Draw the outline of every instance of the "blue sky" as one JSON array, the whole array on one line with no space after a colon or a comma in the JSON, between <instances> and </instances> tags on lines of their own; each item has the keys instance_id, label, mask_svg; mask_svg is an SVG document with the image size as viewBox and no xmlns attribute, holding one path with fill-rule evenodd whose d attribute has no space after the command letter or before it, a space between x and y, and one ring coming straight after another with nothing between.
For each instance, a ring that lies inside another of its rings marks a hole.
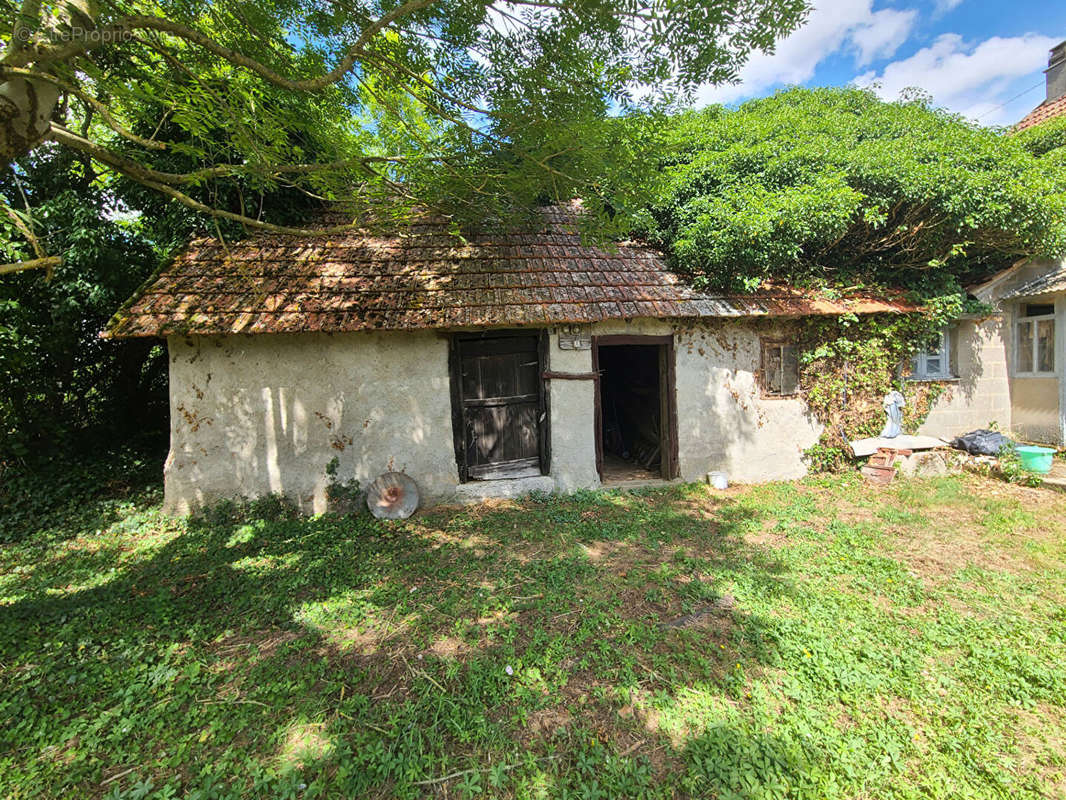
<instances>
[{"instance_id":1,"label":"blue sky","mask_svg":"<svg viewBox=\"0 0 1066 800\"><path fill-rule=\"evenodd\" d=\"M774 55L755 54L743 72L740 85L704 87L699 91L697 106L712 102L734 103L766 95L785 85L869 85L887 99L895 99L906 87L919 87L932 96L936 104L991 126L1012 124L1045 99L1043 70L1051 47L1066 38L1066 0L814 0L815 8L804 27L780 43Z\"/></svg>"}]
</instances>

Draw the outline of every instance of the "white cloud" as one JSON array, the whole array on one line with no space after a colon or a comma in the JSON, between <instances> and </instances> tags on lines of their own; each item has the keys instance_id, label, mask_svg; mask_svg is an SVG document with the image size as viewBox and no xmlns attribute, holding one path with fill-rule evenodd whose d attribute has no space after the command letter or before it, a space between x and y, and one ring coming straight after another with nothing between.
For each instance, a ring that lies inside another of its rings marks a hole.
<instances>
[{"instance_id":1,"label":"white cloud","mask_svg":"<svg viewBox=\"0 0 1066 800\"><path fill-rule=\"evenodd\" d=\"M903 11L892 9L883 9L872 14L868 22L857 27L850 32L850 39L859 50L858 66L862 67L877 59L891 57L907 39L914 25L918 13L914 10Z\"/></svg>"},{"instance_id":2,"label":"white cloud","mask_svg":"<svg viewBox=\"0 0 1066 800\"><path fill-rule=\"evenodd\" d=\"M953 10L961 4L964 0L936 0L935 5L934 13L938 16L945 14Z\"/></svg>"},{"instance_id":3,"label":"white cloud","mask_svg":"<svg viewBox=\"0 0 1066 800\"><path fill-rule=\"evenodd\" d=\"M818 65L827 58L842 51L853 53L857 66L862 67L877 59L891 57L908 37L917 19L918 11L890 9L873 10L873 0L815 0L815 6L805 26L779 42L773 54L754 53L741 73L741 84L702 87L697 96L699 103L728 102L763 93L774 86L803 83L812 77Z\"/></svg>"},{"instance_id":4,"label":"white cloud","mask_svg":"<svg viewBox=\"0 0 1066 800\"><path fill-rule=\"evenodd\" d=\"M1030 94L1011 103L1017 94L1040 82L1039 73L1046 64L1048 50L1058 42L1055 38L1032 34L1007 38L995 36L972 46L957 34L943 34L930 45L905 59L888 64L880 73L869 72L856 78L855 83L861 86L873 85L878 94L887 99L896 99L902 90L916 86L932 96L934 103L988 124L1007 124L1020 118L1019 108L1027 109L1037 104L1043 96ZM1018 80L1028 77L1033 82L1025 81L1019 86Z\"/></svg>"}]
</instances>

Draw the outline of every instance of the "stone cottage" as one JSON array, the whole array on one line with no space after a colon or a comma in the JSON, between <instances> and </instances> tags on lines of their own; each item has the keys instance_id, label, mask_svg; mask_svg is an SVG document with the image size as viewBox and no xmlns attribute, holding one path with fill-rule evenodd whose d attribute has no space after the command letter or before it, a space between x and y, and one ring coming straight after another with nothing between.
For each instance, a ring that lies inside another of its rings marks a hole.
<instances>
[{"instance_id":1,"label":"stone cottage","mask_svg":"<svg viewBox=\"0 0 1066 800\"><path fill-rule=\"evenodd\" d=\"M105 336L166 338L170 368L171 446L165 469L166 506L180 514L222 497L283 492L308 511L325 509L328 464L336 457L339 477L367 482L386 470L406 471L430 500L473 499L537 490L560 492L638 479L700 479L718 469L740 482L796 478L806 473L802 452L818 440L820 430L799 393L797 350L787 336L786 321L804 315L911 311L902 301L867 298L828 300L814 293L782 288L750 296L711 296L686 286L652 249L626 242L609 251L583 243L567 210L550 209L538 229L527 233L485 232L460 240L429 220L397 236L255 237L228 246L212 240L197 241L142 289L113 320Z\"/></svg>"}]
</instances>

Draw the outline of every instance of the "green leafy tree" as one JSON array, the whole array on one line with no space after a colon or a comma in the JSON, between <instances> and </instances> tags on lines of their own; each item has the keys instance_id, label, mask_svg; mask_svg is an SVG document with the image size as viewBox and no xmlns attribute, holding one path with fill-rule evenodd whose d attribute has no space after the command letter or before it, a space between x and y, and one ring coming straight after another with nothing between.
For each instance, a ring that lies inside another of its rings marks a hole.
<instances>
[{"instance_id":1,"label":"green leafy tree","mask_svg":"<svg viewBox=\"0 0 1066 800\"><path fill-rule=\"evenodd\" d=\"M132 224L122 221L122 211L77 154L48 145L20 161L19 170L0 177L0 193L10 204L31 209L38 238L45 248L67 254L47 282L33 273L12 275L0 282L0 462L34 456L62 441L66 447L91 442L93 433L105 432L112 439L161 428L166 418L166 360L162 348L152 341L103 342L97 336L111 313L150 273L159 260L159 251ZM5 221L8 242L14 237L16 216Z\"/></svg>"},{"instance_id":2,"label":"green leafy tree","mask_svg":"<svg viewBox=\"0 0 1066 800\"><path fill-rule=\"evenodd\" d=\"M925 295L940 295L1029 255L1066 253L1066 170L1062 161L1047 156L1064 127L1018 137L980 127L932 106L920 97L885 103L866 90L850 89L794 89L744 104L733 112L716 106L676 117L664 167L665 185L646 222L648 234L668 249L677 267L701 284L729 290L748 290L767 280L806 282L843 286L881 283L918 289Z\"/></svg>"},{"instance_id":3,"label":"green leafy tree","mask_svg":"<svg viewBox=\"0 0 1066 800\"><path fill-rule=\"evenodd\" d=\"M925 304L922 314L807 319L791 332L802 353L804 397L813 415L825 426L821 440L806 453L812 469L835 469L853 462L848 440L877 434L883 424L882 396L891 389L906 389L908 429L916 429L940 391L934 384L903 385L900 378L905 361L966 308L962 287L1025 257L1066 253L1066 162L1062 158L1065 126L1055 123L1018 134L980 127L932 106L920 95L886 103L867 90L837 89L790 89L729 111L719 106L677 115L664 136L657 197L642 221L645 235L665 249L676 268L702 287L733 292L747 292L768 282L801 284L831 292L901 286Z\"/></svg>"},{"instance_id":4,"label":"green leafy tree","mask_svg":"<svg viewBox=\"0 0 1066 800\"><path fill-rule=\"evenodd\" d=\"M238 180L253 193L286 185L333 203L346 201L353 225L368 207L477 209L479 214L524 205L532 195L583 196L602 207L604 158L633 150L631 146L607 147L605 141L631 132L606 120L610 113L652 109L706 81L733 81L752 49L765 50L804 19L805 0L500 0L341 0L322 5L289 0L194 2L179 0L21 0L0 2L4 49L0 59L0 164L10 164L48 140L194 211L253 227L296 232L249 203L235 209L212 198L229 195ZM30 231L27 260L7 270L55 264ZM177 171L155 163L173 153L190 162Z\"/></svg>"}]
</instances>

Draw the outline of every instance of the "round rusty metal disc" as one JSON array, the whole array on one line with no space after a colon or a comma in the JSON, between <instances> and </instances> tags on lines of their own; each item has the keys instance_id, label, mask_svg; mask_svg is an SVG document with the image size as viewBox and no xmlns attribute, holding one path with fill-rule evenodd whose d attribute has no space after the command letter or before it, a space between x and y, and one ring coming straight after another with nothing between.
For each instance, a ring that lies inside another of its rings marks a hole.
<instances>
[{"instance_id":1,"label":"round rusty metal disc","mask_svg":"<svg viewBox=\"0 0 1066 800\"><path fill-rule=\"evenodd\" d=\"M417 509L419 502L419 495L416 483L407 474L396 472L388 472L381 475L370 484L367 490L367 506L374 517L382 519L406 519Z\"/></svg>"}]
</instances>

